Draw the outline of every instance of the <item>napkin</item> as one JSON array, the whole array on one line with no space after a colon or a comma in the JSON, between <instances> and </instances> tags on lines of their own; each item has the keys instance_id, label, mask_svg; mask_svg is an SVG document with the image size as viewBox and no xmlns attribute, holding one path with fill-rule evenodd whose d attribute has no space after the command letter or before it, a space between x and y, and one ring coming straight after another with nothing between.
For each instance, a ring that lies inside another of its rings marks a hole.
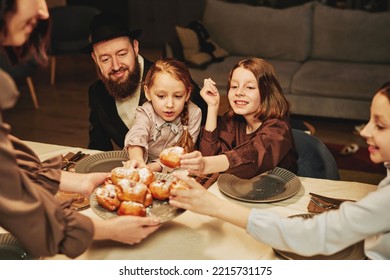
<instances>
[{"instance_id":1,"label":"napkin","mask_svg":"<svg viewBox=\"0 0 390 280\"><path fill-rule=\"evenodd\" d=\"M355 200L342 199L329 197L313 193L308 193L311 195L310 200L310 201L307 208L309 212L314 213L321 213L325 211L333 210L334 209L338 209L343 202L347 201L351 201L353 202Z\"/></svg>"},{"instance_id":2,"label":"napkin","mask_svg":"<svg viewBox=\"0 0 390 280\"><path fill-rule=\"evenodd\" d=\"M76 161L72 160L75 155L75 153L71 152L70 152L64 156L63 157L62 165L61 169L67 171L74 172L74 168L77 162L78 161L84 158L89 156L89 154L85 154L83 153L78 157Z\"/></svg>"},{"instance_id":3,"label":"napkin","mask_svg":"<svg viewBox=\"0 0 390 280\"><path fill-rule=\"evenodd\" d=\"M80 211L88 208L90 204L89 199L78 193L74 192L70 192L58 191L55 196L55 198L64 203L69 203L71 208L75 210ZM90 155L82 153L75 159L76 153L68 152L63 158L61 169L65 171L76 172L74 168L77 162L82 159Z\"/></svg>"},{"instance_id":4,"label":"napkin","mask_svg":"<svg viewBox=\"0 0 390 280\"><path fill-rule=\"evenodd\" d=\"M195 179L198 183L200 183L203 187L207 189L218 179L219 175L219 173L211 173L213 174L209 174L200 176L196 176Z\"/></svg>"}]
</instances>

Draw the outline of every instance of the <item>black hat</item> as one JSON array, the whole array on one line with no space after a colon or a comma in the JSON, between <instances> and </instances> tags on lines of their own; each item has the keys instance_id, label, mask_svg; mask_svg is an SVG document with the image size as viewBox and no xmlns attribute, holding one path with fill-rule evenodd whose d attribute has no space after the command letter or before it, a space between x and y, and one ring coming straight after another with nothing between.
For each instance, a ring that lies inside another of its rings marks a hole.
<instances>
[{"instance_id":1,"label":"black hat","mask_svg":"<svg viewBox=\"0 0 390 280\"><path fill-rule=\"evenodd\" d=\"M89 53L93 52L93 45L100 42L112 39L119 37L126 36L132 39L136 39L141 35L142 29L130 30L126 22L117 14L112 13L108 12L103 12L93 17L93 18L90 24L89 31L88 45L82 49L82 52Z\"/></svg>"}]
</instances>

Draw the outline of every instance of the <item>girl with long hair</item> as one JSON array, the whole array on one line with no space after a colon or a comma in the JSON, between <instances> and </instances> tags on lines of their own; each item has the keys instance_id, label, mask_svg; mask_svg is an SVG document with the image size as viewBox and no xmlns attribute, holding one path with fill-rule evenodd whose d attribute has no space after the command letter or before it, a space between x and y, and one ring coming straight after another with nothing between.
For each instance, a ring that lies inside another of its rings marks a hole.
<instances>
[{"instance_id":1,"label":"girl with long hair","mask_svg":"<svg viewBox=\"0 0 390 280\"><path fill-rule=\"evenodd\" d=\"M218 172L226 172L242 178L250 178L277 167L287 169L295 173L297 172L297 154L289 120L289 105L283 93L272 65L259 58L249 58L239 61L232 69L228 78L228 89L229 111L221 117L218 116L220 100L220 95L212 79L205 79L201 94L208 106L206 123L201 136L199 150L182 156L181 167L195 174L208 174Z\"/></svg>"},{"instance_id":2,"label":"girl with long hair","mask_svg":"<svg viewBox=\"0 0 390 280\"><path fill-rule=\"evenodd\" d=\"M171 58L157 60L148 72L144 82L144 90L148 101L137 108L135 122L127 134L125 140L125 146L128 152L131 166L144 167L147 163L152 171L162 171L164 167L157 161L162 150L169 147L178 146L182 147L186 153L194 151L195 143L199 134L201 122L201 110L193 103L189 100L193 85L189 71L187 67L184 63Z\"/></svg>"}]
</instances>

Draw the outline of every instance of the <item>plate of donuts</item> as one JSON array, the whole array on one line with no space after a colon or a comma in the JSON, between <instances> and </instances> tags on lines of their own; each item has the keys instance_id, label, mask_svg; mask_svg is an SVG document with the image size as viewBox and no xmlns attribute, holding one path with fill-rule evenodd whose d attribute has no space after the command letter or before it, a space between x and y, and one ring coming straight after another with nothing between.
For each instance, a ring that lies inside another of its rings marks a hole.
<instances>
[{"instance_id":1,"label":"plate of donuts","mask_svg":"<svg viewBox=\"0 0 390 280\"><path fill-rule=\"evenodd\" d=\"M169 193L171 188L186 188L186 183L179 180L170 174L155 172L151 172L146 168L134 169L121 167L117 167L111 171L111 175L102 185L95 189L90 198L90 206L96 215L104 219L109 219L121 215L148 216L159 218L162 223L173 219L183 213L185 210L174 207L169 204Z\"/></svg>"}]
</instances>

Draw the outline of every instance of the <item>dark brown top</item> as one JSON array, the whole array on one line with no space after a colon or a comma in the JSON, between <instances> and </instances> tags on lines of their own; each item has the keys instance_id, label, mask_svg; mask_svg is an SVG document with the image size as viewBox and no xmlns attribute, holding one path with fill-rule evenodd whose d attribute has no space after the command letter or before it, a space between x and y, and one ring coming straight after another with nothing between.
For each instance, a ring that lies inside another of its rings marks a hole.
<instances>
[{"instance_id":1,"label":"dark brown top","mask_svg":"<svg viewBox=\"0 0 390 280\"><path fill-rule=\"evenodd\" d=\"M10 127L2 121L2 117L0 112L0 226L10 232L19 239L30 253L39 256L49 256L61 253L73 258L79 255L86 250L93 238L93 224L89 218L69 208L70 202L61 204L53 197L59 187L61 173L60 166L62 161L60 156L41 162L35 153L18 139L9 134Z\"/></svg>"},{"instance_id":2,"label":"dark brown top","mask_svg":"<svg viewBox=\"0 0 390 280\"><path fill-rule=\"evenodd\" d=\"M297 162L298 155L297 154L291 129L288 119L271 119L263 122L261 126L255 131L246 135L246 122L234 119L230 119L225 115L218 119L218 127L214 131L210 132L203 129L200 144L200 150L204 156L224 154L227 156L230 165L226 173L233 174L241 178L251 178L264 172L272 169L278 166L296 173L298 169Z\"/></svg>"}]
</instances>

